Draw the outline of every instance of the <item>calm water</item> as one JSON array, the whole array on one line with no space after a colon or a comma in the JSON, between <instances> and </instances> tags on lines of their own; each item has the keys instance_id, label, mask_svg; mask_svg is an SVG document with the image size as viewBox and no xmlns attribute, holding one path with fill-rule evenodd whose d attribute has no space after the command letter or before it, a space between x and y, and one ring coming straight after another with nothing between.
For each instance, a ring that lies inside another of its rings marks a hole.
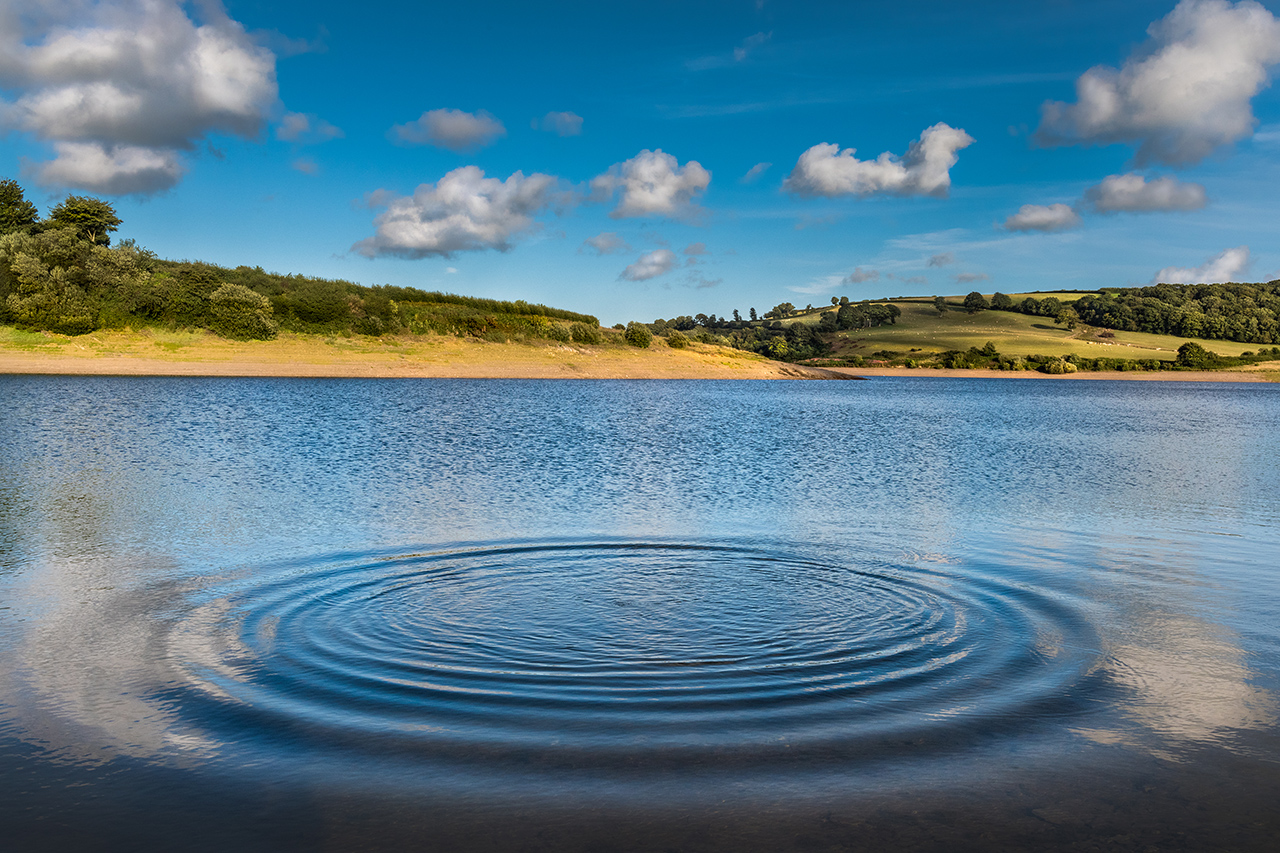
<instances>
[{"instance_id":1,"label":"calm water","mask_svg":"<svg viewBox=\"0 0 1280 853\"><path fill-rule=\"evenodd\" d=\"M1273 849L1280 814L1280 387L1206 384L900 379L850 383L261 380L0 377L0 836L15 849L738 851L876 849Z\"/></svg>"}]
</instances>

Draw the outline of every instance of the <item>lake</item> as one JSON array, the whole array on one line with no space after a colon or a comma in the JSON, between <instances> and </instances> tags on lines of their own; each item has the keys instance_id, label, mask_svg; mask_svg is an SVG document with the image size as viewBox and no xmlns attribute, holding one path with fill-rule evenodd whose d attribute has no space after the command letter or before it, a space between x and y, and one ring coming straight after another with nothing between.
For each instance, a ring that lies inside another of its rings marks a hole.
<instances>
[{"instance_id":1,"label":"lake","mask_svg":"<svg viewBox=\"0 0 1280 853\"><path fill-rule=\"evenodd\" d=\"M1273 849L1280 811L1280 387L1260 385L885 378L859 382L532 381L212 379L4 376L0 479L0 837L17 850L246 850L673 851L1094 849Z\"/></svg>"}]
</instances>

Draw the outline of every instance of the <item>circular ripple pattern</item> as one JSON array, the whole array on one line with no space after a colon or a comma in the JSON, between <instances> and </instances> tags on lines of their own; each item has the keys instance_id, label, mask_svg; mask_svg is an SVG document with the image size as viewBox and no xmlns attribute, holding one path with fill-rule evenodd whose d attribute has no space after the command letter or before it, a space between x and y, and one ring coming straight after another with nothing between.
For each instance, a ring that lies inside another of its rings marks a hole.
<instances>
[{"instance_id":1,"label":"circular ripple pattern","mask_svg":"<svg viewBox=\"0 0 1280 853\"><path fill-rule=\"evenodd\" d=\"M245 584L202 605L170 634L171 653L184 669L187 698L214 703L223 722L251 714L254 731L285 731L334 742L459 754L611 756L700 753L708 756L866 744L877 738L960 725L966 720L1043 716L1083 678L1092 662L1088 627L1063 596L920 564L842 564L770 550L702 545L532 543L333 563Z\"/></svg>"}]
</instances>

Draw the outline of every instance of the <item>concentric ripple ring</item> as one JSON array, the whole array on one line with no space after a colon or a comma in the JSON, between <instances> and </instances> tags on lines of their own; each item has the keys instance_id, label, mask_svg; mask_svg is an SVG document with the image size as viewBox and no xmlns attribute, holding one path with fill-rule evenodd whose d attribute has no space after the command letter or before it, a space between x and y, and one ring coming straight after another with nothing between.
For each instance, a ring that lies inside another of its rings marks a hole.
<instances>
[{"instance_id":1,"label":"concentric ripple ring","mask_svg":"<svg viewBox=\"0 0 1280 853\"><path fill-rule=\"evenodd\" d=\"M966 720L1041 718L1069 699L1094 662L1092 633L1067 596L918 561L828 560L775 548L656 542L526 542L423 552L389 557L322 561L218 590L178 623L169 635L170 653L181 669L178 703L215 702L225 724L272 728L344 746L463 755L574 756L574 761L664 754L715 756L858 747L877 739L960 725Z\"/></svg>"}]
</instances>

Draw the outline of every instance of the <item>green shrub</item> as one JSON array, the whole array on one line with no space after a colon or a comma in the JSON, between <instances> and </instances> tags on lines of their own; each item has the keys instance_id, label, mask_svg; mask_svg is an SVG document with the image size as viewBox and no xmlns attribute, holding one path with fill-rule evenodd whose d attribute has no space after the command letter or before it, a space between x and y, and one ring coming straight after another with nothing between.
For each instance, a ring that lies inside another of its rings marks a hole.
<instances>
[{"instance_id":1,"label":"green shrub","mask_svg":"<svg viewBox=\"0 0 1280 853\"><path fill-rule=\"evenodd\" d=\"M545 330L545 336L549 339L560 342L567 343L572 341L572 334L570 328L556 323L549 323Z\"/></svg>"},{"instance_id":2,"label":"green shrub","mask_svg":"<svg viewBox=\"0 0 1280 853\"><path fill-rule=\"evenodd\" d=\"M667 345L672 348L681 349L686 348L690 343L688 338L682 333L678 331L671 331L666 338Z\"/></svg>"},{"instance_id":3,"label":"green shrub","mask_svg":"<svg viewBox=\"0 0 1280 853\"><path fill-rule=\"evenodd\" d=\"M585 323L574 323L570 328L571 341L582 344L600 344L603 340L603 336L600 331L598 326L594 327Z\"/></svg>"},{"instance_id":4,"label":"green shrub","mask_svg":"<svg viewBox=\"0 0 1280 853\"><path fill-rule=\"evenodd\" d=\"M1046 362L1040 366L1039 371L1051 375L1063 375L1077 372L1076 365L1061 358L1055 358Z\"/></svg>"},{"instance_id":5,"label":"green shrub","mask_svg":"<svg viewBox=\"0 0 1280 853\"><path fill-rule=\"evenodd\" d=\"M241 285L233 284L222 284L209 298L211 319L210 328L216 333L227 338L266 340L276 337L278 328L272 316L271 302L268 298Z\"/></svg>"},{"instance_id":6,"label":"green shrub","mask_svg":"<svg viewBox=\"0 0 1280 853\"><path fill-rule=\"evenodd\" d=\"M633 321L625 326L624 339L629 345L641 348L649 348L653 337L647 326L644 324Z\"/></svg>"}]
</instances>

